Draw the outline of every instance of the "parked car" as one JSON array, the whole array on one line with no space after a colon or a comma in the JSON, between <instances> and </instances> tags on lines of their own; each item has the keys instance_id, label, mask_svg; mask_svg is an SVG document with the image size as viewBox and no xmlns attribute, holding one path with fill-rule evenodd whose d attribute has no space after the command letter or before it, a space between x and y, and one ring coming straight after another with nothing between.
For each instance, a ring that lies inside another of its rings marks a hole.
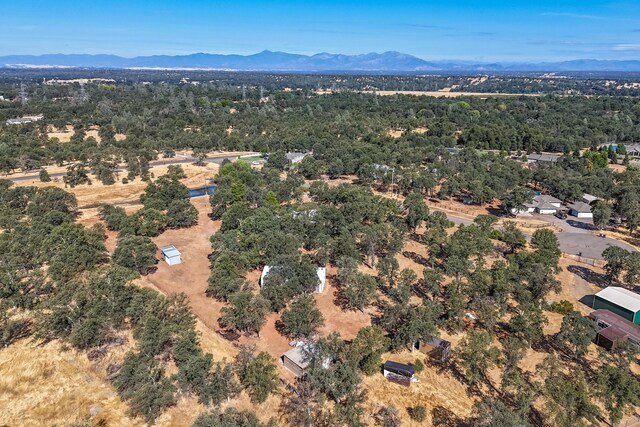
<instances>
[{"instance_id":1,"label":"parked car","mask_svg":"<svg viewBox=\"0 0 640 427\"><path fill-rule=\"evenodd\" d=\"M567 217L567 213L564 211L560 211L556 212L555 216L560 219L566 219Z\"/></svg>"}]
</instances>

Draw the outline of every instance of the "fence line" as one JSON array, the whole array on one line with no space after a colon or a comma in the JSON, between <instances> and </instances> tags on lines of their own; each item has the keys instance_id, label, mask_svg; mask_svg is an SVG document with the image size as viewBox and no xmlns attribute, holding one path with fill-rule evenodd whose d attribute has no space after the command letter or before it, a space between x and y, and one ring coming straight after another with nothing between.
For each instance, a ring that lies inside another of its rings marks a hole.
<instances>
[{"instance_id":1,"label":"fence line","mask_svg":"<svg viewBox=\"0 0 640 427\"><path fill-rule=\"evenodd\" d=\"M605 261L600 259L596 259L585 257L575 255L571 254L564 253L563 252L562 257L575 261L593 266L597 267L602 268L606 265Z\"/></svg>"}]
</instances>

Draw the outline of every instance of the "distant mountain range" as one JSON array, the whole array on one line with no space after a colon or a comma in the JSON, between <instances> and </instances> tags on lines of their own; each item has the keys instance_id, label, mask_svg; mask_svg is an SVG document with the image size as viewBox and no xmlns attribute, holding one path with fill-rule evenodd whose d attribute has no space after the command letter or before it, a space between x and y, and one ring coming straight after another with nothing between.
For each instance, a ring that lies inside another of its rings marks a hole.
<instances>
[{"instance_id":1,"label":"distant mountain range","mask_svg":"<svg viewBox=\"0 0 640 427\"><path fill-rule=\"evenodd\" d=\"M372 53L355 55L321 53L313 55L305 55L266 51L250 55L230 55L199 53L187 55L159 55L128 58L112 55L62 54L0 56L0 67L23 68L69 67L78 68L109 68L120 69L143 68L174 69L202 69L248 71L313 72L442 72L450 71L497 72L517 71L528 72L586 72L591 71L640 72L640 60L606 60L584 59L559 62L525 63L506 62L502 63L485 63L465 61L427 61L414 56L397 52Z\"/></svg>"}]
</instances>

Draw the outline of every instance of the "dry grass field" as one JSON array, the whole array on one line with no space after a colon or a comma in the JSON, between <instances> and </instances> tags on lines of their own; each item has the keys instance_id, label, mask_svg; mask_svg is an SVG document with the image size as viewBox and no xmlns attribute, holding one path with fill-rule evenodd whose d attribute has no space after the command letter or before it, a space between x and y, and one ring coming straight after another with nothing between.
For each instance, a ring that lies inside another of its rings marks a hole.
<instances>
[{"instance_id":1,"label":"dry grass field","mask_svg":"<svg viewBox=\"0 0 640 427\"><path fill-rule=\"evenodd\" d=\"M452 98L468 96L479 97L493 97L500 96L498 97L529 96L540 96L536 94L510 93L494 93L472 92L453 92L449 90L443 89L438 91L418 91L396 90L367 91L363 91L363 93L374 93L381 96L407 95L420 96L441 97Z\"/></svg>"},{"instance_id":2,"label":"dry grass field","mask_svg":"<svg viewBox=\"0 0 640 427\"><path fill-rule=\"evenodd\" d=\"M66 128L60 129L55 128L51 124L47 130L47 138L57 138L60 143L65 143L69 142L74 133L73 126L71 125L67 125ZM99 135L99 126L92 126L87 129L86 134L86 138L93 137L98 143L102 141ZM126 135L118 133L114 136L116 141L122 141L126 139Z\"/></svg>"},{"instance_id":3,"label":"dry grass field","mask_svg":"<svg viewBox=\"0 0 640 427\"><path fill-rule=\"evenodd\" d=\"M390 129L386 131L386 135L390 136L394 138L399 138L404 134L405 130L399 129ZM426 134L429 130L428 128L424 127L417 127L413 129L412 128L411 132L417 134Z\"/></svg>"},{"instance_id":4,"label":"dry grass field","mask_svg":"<svg viewBox=\"0 0 640 427\"><path fill-rule=\"evenodd\" d=\"M91 176L92 185L81 185L73 188L66 187L62 179L55 179L47 183L41 183L37 177L31 180L16 181L15 185L20 186L30 185L39 187L50 186L56 186L72 193L76 196L80 208L105 202L116 204L135 204L146 187L147 183L138 178L123 185L122 178L126 177L126 171L116 171L116 183L112 185L105 185ZM182 182L190 188L201 187L205 185L205 180L213 178L218 171L219 165L212 163L207 163L203 166L196 166L192 164L185 164L181 165L187 176ZM168 168L167 164L150 167L150 172L153 176L157 177L166 173ZM63 166L60 172L67 171ZM53 168L49 173L58 171Z\"/></svg>"},{"instance_id":5,"label":"dry grass field","mask_svg":"<svg viewBox=\"0 0 640 427\"><path fill-rule=\"evenodd\" d=\"M0 419L0 425L15 426L69 425L76 422L91 420L94 425L123 426L143 426L142 420L130 418L127 414L127 404L123 402L107 381L105 368L108 363L120 359L124 349L118 349L100 363L91 362L84 353L64 348L57 340L44 344L28 339L24 339L0 351Z\"/></svg>"}]
</instances>

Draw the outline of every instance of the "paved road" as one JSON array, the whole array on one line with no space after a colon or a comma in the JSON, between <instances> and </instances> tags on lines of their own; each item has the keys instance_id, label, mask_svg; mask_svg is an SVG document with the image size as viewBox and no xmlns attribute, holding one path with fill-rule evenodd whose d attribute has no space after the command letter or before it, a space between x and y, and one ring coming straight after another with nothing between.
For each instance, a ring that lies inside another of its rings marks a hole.
<instances>
[{"instance_id":1,"label":"paved road","mask_svg":"<svg viewBox=\"0 0 640 427\"><path fill-rule=\"evenodd\" d=\"M155 166L177 164L182 164L195 163L196 159L191 157L182 157L180 158L172 158L153 161L150 162L150 166ZM204 160L205 163L212 163L221 164L225 159L236 160L239 156L216 156L214 157L209 157ZM30 175L26 175L14 177L8 176L5 178L16 182L34 180L39 180L39 174L32 174ZM65 176L66 172L58 172L56 173L51 173L49 177L53 178ZM115 171L121 171L126 170L126 166L118 166Z\"/></svg>"},{"instance_id":2,"label":"paved road","mask_svg":"<svg viewBox=\"0 0 640 427\"><path fill-rule=\"evenodd\" d=\"M560 248L562 252L573 255L579 255L583 257L594 259L602 259L602 252L607 248L611 246L618 246L630 251L636 251L634 247L624 242L615 239L599 237L592 229L592 224L590 220L571 218L571 217L566 220L562 220L551 215L542 217L537 215L535 219L545 220L558 226L564 231L556 233L558 239ZM449 220L457 224L463 224L468 225L474 222L468 219L459 217L446 213ZM532 235L525 234L528 241Z\"/></svg>"},{"instance_id":3,"label":"paved road","mask_svg":"<svg viewBox=\"0 0 640 427\"><path fill-rule=\"evenodd\" d=\"M635 251L634 247L622 241L605 237L600 237L598 231L594 228L592 219L578 218L569 216L567 219L561 219L551 215L532 215L533 218L551 223L561 228L563 231L557 233L561 250L566 253L572 254L594 259L602 259L602 252L610 246L617 246L630 251Z\"/></svg>"},{"instance_id":4,"label":"paved road","mask_svg":"<svg viewBox=\"0 0 640 427\"><path fill-rule=\"evenodd\" d=\"M611 246L617 246L630 251L636 251L634 247L624 242L615 239L607 238L602 238L595 234L574 233L564 232L556 233L560 244L560 248L563 252L575 255L580 255L584 257L595 259L602 259L602 252L607 248Z\"/></svg>"}]
</instances>

